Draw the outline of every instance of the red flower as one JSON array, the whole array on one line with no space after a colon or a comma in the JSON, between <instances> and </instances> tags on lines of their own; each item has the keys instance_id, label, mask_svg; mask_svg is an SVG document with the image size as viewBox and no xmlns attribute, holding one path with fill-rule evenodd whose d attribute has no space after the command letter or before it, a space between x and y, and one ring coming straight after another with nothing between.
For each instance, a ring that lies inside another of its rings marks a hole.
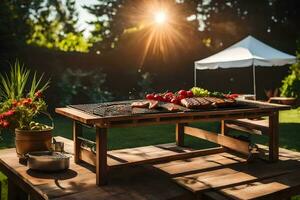
<instances>
[{"instance_id":1,"label":"red flower","mask_svg":"<svg viewBox=\"0 0 300 200\"><path fill-rule=\"evenodd\" d=\"M41 91L37 91L35 94L35 97L40 98L42 97L42 92Z\"/></svg>"},{"instance_id":2,"label":"red flower","mask_svg":"<svg viewBox=\"0 0 300 200\"><path fill-rule=\"evenodd\" d=\"M0 120L4 119L4 114L0 114Z\"/></svg>"},{"instance_id":3,"label":"red flower","mask_svg":"<svg viewBox=\"0 0 300 200\"><path fill-rule=\"evenodd\" d=\"M15 110L10 110L6 112L2 115L5 117L8 117L14 115L15 114Z\"/></svg>"},{"instance_id":4,"label":"red flower","mask_svg":"<svg viewBox=\"0 0 300 200\"><path fill-rule=\"evenodd\" d=\"M32 99L31 98L27 98L21 101L23 102L20 104L27 106L25 105L30 105L32 103Z\"/></svg>"},{"instance_id":5,"label":"red flower","mask_svg":"<svg viewBox=\"0 0 300 200\"><path fill-rule=\"evenodd\" d=\"M4 120L3 119L2 124L3 128L8 128L10 124L9 123L8 121Z\"/></svg>"},{"instance_id":6,"label":"red flower","mask_svg":"<svg viewBox=\"0 0 300 200\"><path fill-rule=\"evenodd\" d=\"M14 107L18 106L18 101L14 100L12 102L12 106Z\"/></svg>"}]
</instances>

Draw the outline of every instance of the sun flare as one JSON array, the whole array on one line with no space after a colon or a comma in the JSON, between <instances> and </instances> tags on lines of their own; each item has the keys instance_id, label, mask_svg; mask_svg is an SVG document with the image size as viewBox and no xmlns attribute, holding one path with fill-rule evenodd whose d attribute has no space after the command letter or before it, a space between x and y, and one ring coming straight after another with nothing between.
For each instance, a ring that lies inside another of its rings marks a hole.
<instances>
[{"instance_id":1,"label":"sun flare","mask_svg":"<svg viewBox=\"0 0 300 200\"><path fill-rule=\"evenodd\" d=\"M140 62L140 66L143 66L146 59L158 58L167 61L172 58L178 56L180 51L184 50L185 51L187 50L185 32L188 30L184 21L185 19L182 11L178 9L177 5L174 1L168 0L170 1L164 0L165 1L155 0L151 1L145 0L141 0L139 4L133 5L135 9L133 14L132 10L128 10L128 16L134 26L127 29L125 33L136 33L135 40L132 40L132 44L141 44L140 49L141 54L139 57Z\"/></svg>"},{"instance_id":2,"label":"sun flare","mask_svg":"<svg viewBox=\"0 0 300 200\"><path fill-rule=\"evenodd\" d=\"M166 12L162 11L157 11L159 12L155 13L154 18L155 22L160 25L165 23L167 20L167 16Z\"/></svg>"}]
</instances>

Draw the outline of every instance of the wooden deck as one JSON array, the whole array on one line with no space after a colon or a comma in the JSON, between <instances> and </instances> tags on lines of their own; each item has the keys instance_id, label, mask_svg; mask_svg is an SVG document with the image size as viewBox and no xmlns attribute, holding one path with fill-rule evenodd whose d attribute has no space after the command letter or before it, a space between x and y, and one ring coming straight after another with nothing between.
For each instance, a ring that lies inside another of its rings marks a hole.
<instances>
[{"instance_id":1,"label":"wooden deck","mask_svg":"<svg viewBox=\"0 0 300 200\"><path fill-rule=\"evenodd\" d=\"M77 165L71 159L71 165L69 170L59 173L46 174L29 170L27 167L19 163L14 149L8 149L4 150L0 150L0 170L7 174L10 180L32 195L33 199L47 199L68 200L85 199L89 200L108 199L116 200L139 199L255 199L283 199L291 195L300 194L300 153L294 152L280 148L280 160L276 163L267 163L264 161L256 160L252 163L246 163L246 158L231 152L223 152L219 150L213 154L158 163L150 165L145 165L117 168L112 168L109 172L109 184L101 187L96 186L96 178L95 171L84 164ZM113 165L117 162L129 163L148 158L156 158L180 152L195 151L191 149L185 148L177 148L172 144L164 145L152 146L130 149L109 151L108 165ZM65 142L65 151L73 153L73 142L60 137L56 140ZM18 193L14 188L14 194Z\"/></svg>"}]
</instances>

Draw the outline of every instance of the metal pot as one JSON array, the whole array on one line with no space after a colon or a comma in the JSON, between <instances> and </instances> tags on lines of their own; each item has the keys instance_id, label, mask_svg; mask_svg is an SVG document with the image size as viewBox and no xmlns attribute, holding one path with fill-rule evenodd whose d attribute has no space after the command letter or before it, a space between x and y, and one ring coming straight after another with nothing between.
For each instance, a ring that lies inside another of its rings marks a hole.
<instances>
[{"instance_id":1,"label":"metal pot","mask_svg":"<svg viewBox=\"0 0 300 200\"><path fill-rule=\"evenodd\" d=\"M69 168L70 160L71 155L64 154L59 152L43 151L38 151L36 152L31 152L27 154L28 159L27 162L29 168L33 170L37 170L41 171L50 172L65 170Z\"/></svg>"}]
</instances>

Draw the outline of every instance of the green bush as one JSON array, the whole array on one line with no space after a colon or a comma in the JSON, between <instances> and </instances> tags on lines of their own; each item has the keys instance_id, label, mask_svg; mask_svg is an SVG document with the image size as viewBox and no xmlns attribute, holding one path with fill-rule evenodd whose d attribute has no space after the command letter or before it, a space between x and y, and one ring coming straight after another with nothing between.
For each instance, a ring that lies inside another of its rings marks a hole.
<instances>
[{"instance_id":1,"label":"green bush","mask_svg":"<svg viewBox=\"0 0 300 200\"><path fill-rule=\"evenodd\" d=\"M72 104L76 104L84 102L89 103L99 103L103 102L112 101L114 98L111 92L108 91L104 85L106 81L106 75L101 69L95 70L89 70L73 69L67 68L60 78L58 85L59 91L64 95L61 95L60 103L62 107L63 106Z\"/></svg>"},{"instance_id":2,"label":"green bush","mask_svg":"<svg viewBox=\"0 0 300 200\"><path fill-rule=\"evenodd\" d=\"M298 62L294 64L290 67L291 72L287 77L286 76L282 82L283 84L281 88L280 87L281 95L281 96L290 97L300 98L300 62L298 61ZM300 54L297 55L298 59L299 61L300 56Z\"/></svg>"}]
</instances>

